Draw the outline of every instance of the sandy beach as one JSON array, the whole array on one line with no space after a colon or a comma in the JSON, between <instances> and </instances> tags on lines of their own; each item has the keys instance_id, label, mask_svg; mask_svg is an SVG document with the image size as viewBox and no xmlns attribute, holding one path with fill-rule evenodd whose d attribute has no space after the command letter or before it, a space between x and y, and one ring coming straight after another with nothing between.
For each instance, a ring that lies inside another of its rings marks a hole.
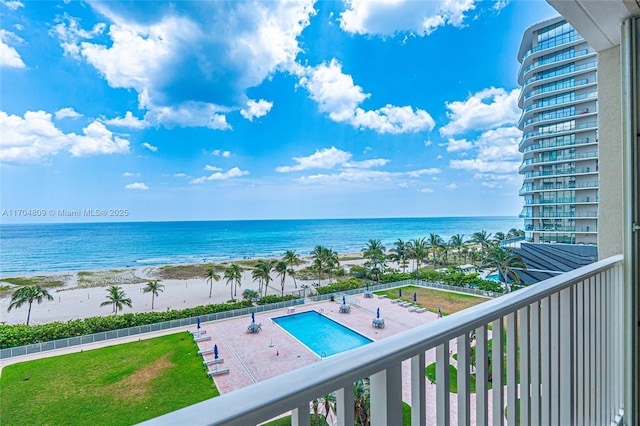
<instances>
[{"instance_id":1,"label":"sandy beach","mask_svg":"<svg viewBox=\"0 0 640 426\"><path fill-rule=\"evenodd\" d=\"M210 286L205 278L173 279L159 279L155 273L164 265L108 270L37 273L11 276L28 278L38 276L65 279L64 286L47 289L54 298L53 302L44 300L41 305L34 302L31 313L30 325L112 314L112 306L100 306L106 299L108 285L120 285L132 302L132 308L126 307L118 313L151 312L152 295L142 291L147 282L159 280L164 286L164 291L154 298L154 311L164 311L225 302L231 299L231 284L227 284L222 272L218 272L221 277L220 281L214 281L211 299L209 296ZM7 311L11 300L12 290L1 292L0 301L0 322L7 324L25 324L27 316L27 305ZM286 276L284 290L285 294L304 289L303 285L308 287L307 291L317 279L305 280ZM259 282L252 280L252 270L244 270L242 274L242 284L237 290L236 299L241 300L243 291L247 289L258 290ZM88 273L104 278L105 285L86 287L81 285L80 281L83 274ZM272 271L267 295L281 295L280 278ZM341 262L341 266L362 264L365 260L358 259ZM342 253L341 256L357 257L360 253ZM305 262L294 269L299 270L310 264ZM328 284L328 277L324 273L322 285ZM301 260L309 262L309 256L301 256ZM242 264L252 263L247 259L241 259ZM0 278L1 285L8 284Z\"/></svg>"}]
</instances>

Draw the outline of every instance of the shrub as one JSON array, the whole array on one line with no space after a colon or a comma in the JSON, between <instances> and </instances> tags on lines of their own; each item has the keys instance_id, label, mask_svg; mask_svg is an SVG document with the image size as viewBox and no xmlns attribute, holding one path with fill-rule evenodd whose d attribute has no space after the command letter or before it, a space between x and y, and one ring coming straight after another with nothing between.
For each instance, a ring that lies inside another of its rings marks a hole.
<instances>
[{"instance_id":1,"label":"shrub","mask_svg":"<svg viewBox=\"0 0 640 426\"><path fill-rule=\"evenodd\" d=\"M275 295L268 295L263 297L257 301L257 305L262 305L281 302L284 301L292 300L298 298L295 296L290 294L288 295L281 296Z\"/></svg>"},{"instance_id":2,"label":"shrub","mask_svg":"<svg viewBox=\"0 0 640 426\"><path fill-rule=\"evenodd\" d=\"M352 279L345 281L338 282L336 283L321 287L317 287L316 290L319 295L327 294L349 290L361 288L365 287L366 284L362 281L352 278Z\"/></svg>"}]
</instances>

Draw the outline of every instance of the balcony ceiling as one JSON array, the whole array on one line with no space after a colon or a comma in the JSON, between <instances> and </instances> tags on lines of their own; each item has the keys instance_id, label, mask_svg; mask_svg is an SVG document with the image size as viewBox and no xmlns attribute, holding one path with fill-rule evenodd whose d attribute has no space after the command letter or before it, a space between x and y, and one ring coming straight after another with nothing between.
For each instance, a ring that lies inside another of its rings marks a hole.
<instances>
[{"instance_id":1,"label":"balcony ceiling","mask_svg":"<svg viewBox=\"0 0 640 426\"><path fill-rule=\"evenodd\" d=\"M604 50L620 44L621 40L621 23L629 17L640 17L640 0L546 0L553 7L598 51Z\"/></svg>"}]
</instances>

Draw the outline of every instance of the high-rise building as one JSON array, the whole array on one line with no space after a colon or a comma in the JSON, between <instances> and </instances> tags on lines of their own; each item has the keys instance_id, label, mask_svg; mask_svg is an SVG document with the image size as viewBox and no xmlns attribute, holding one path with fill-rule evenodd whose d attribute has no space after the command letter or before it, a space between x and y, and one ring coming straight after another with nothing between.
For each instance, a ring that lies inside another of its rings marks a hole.
<instances>
[{"instance_id":1,"label":"high-rise building","mask_svg":"<svg viewBox=\"0 0 640 426\"><path fill-rule=\"evenodd\" d=\"M541 243L597 244L599 186L598 171L598 123L597 52L560 16L532 25L525 32L517 55L521 64L517 81L522 87L519 102L522 112L518 125L524 134L518 148L524 155L519 171L523 176L523 184L519 194L524 197L524 207L521 213L528 242Z\"/></svg>"}]
</instances>

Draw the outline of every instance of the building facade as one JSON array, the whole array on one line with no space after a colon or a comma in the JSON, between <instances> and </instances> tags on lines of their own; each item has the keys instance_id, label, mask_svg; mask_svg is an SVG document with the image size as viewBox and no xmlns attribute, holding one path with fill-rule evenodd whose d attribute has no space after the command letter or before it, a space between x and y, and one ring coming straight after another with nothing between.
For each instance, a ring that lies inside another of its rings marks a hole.
<instances>
[{"instance_id":1,"label":"building facade","mask_svg":"<svg viewBox=\"0 0 640 426\"><path fill-rule=\"evenodd\" d=\"M521 64L517 81L522 87L519 102L522 112L518 125L524 133L518 147L524 158L518 171L523 175L523 185L519 193L524 199L524 206L520 216L523 218L527 241L538 243L597 244L599 188L598 169L598 114L597 53L561 16L532 25L525 32L517 56Z\"/></svg>"}]
</instances>

